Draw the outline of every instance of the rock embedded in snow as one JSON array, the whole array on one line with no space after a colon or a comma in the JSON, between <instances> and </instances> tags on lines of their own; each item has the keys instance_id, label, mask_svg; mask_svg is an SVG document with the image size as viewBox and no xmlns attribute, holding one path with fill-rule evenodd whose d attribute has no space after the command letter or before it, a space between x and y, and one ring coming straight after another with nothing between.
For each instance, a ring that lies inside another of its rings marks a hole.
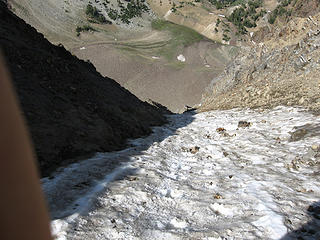
<instances>
[{"instance_id":1,"label":"rock embedded in snow","mask_svg":"<svg viewBox=\"0 0 320 240\"><path fill-rule=\"evenodd\" d=\"M185 56L181 54L177 56L177 59L182 62L185 62L186 60Z\"/></svg>"},{"instance_id":2,"label":"rock embedded in snow","mask_svg":"<svg viewBox=\"0 0 320 240\"><path fill-rule=\"evenodd\" d=\"M320 150L320 145L317 145L315 144L311 146L312 150L316 152Z\"/></svg>"},{"instance_id":3,"label":"rock embedded in snow","mask_svg":"<svg viewBox=\"0 0 320 240\"><path fill-rule=\"evenodd\" d=\"M216 129L216 133L217 132L220 134L227 131L225 130L227 129L220 127Z\"/></svg>"},{"instance_id":4,"label":"rock embedded in snow","mask_svg":"<svg viewBox=\"0 0 320 240\"><path fill-rule=\"evenodd\" d=\"M247 128L251 126L252 124L252 123L245 121L239 121L238 126L240 128Z\"/></svg>"},{"instance_id":5,"label":"rock embedded in snow","mask_svg":"<svg viewBox=\"0 0 320 240\"><path fill-rule=\"evenodd\" d=\"M200 149L200 147L196 146L194 148L193 146L190 150L191 153L193 154L197 153Z\"/></svg>"},{"instance_id":6,"label":"rock embedded in snow","mask_svg":"<svg viewBox=\"0 0 320 240\"><path fill-rule=\"evenodd\" d=\"M308 132L307 129L302 128L295 130L296 131L289 133L291 134L290 141L298 141L302 139L306 136Z\"/></svg>"},{"instance_id":7,"label":"rock embedded in snow","mask_svg":"<svg viewBox=\"0 0 320 240\"><path fill-rule=\"evenodd\" d=\"M222 199L222 195L220 193L216 193L214 196L214 199Z\"/></svg>"}]
</instances>

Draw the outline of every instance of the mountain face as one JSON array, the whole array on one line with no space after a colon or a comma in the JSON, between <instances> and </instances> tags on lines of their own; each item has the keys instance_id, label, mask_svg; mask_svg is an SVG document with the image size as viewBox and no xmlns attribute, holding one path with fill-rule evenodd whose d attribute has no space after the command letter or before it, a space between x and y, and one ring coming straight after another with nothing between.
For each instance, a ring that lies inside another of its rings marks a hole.
<instances>
[{"instance_id":1,"label":"mountain face","mask_svg":"<svg viewBox=\"0 0 320 240\"><path fill-rule=\"evenodd\" d=\"M103 76L112 78L143 101L150 99L164 105L173 112L183 112L185 105L192 106L199 104L203 90L210 83L211 79L220 74L224 68L231 60L237 52L237 47L222 44L213 41L187 27L167 21L154 13L152 9L158 6L149 5L148 1L100 0L94 1L85 0L81 1L72 0L60 1L49 0L45 1L39 0L9 0L8 3L15 14L37 29L51 42L57 44L62 43L71 53L84 60L89 60Z\"/></svg>"},{"instance_id":2,"label":"mountain face","mask_svg":"<svg viewBox=\"0 0 320 240\"><path fill-rule=\"evenodd\" d=\"M292 12L291 17L279 17L274 23L262 27L250 36L250 40L247 47L242 47L241 52L233 62L227 66L224 72L209 85L203 95L202 102L202 110L205 111L212 109L228 109L240 107L248 107L252 108L261 107L273 107L281 105L294 106L301 106L318 113L320 112L320 82L319 77L320 69L319 60L320 34L319 27L320 23L319 4L317 1L297 1L290 4ZM309 14L301 17L302 13Z\"/></svg>"},{"instance_id":3,"label":"mountain face","mask_svg":"<svg viewBox=\"0 0 320 240\"><path fill-rule=\"evenodd\" d=\"M124 146L127 138L134 138L151 133L151 126L163 124L166 120L161 109L141 101L117 83L111 79L102 77L89 62L82 61L68 52L62 45L54 46L33 28L10 12L4 2L0 1L0 45L4 54L16 88L25 117L29 126L37 154L42 175L48 175L56 168L70 162L75 161L75 158L96 152L116 150Z\"/></svg>"}]
</instances>

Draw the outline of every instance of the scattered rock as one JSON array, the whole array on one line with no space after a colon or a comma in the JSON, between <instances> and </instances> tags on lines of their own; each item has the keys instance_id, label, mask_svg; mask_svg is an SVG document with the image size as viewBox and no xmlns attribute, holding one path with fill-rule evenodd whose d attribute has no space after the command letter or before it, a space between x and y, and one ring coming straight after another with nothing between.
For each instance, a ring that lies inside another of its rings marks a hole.
<instances>
[{"instance_id":1,"label":"scattered rock","mask_svg":"<svg viewBox=\"0 0 320 240\"><path fill-rule=\"evenodd\" d=\"M252 123L245 121L239 121L238 126L238 128L247 128L251 126L252 124Z\"/></svg>"},{"instance_id":2,"label":"scattered rock","mask_svg":"<svg viewBox=\"0 0 320 240\"><path fill-rule=\"evenodd\" d=\"M223 152L224 157L227 157L229 154L227 152Z\"/></svg>"},{"instance_id":3,"label":"scattered rock","mask_svg":"<svg viewBox=\"0 0 320 240\"><path fill-rule=\"evenodd\" d=\"M320 151L320 145L315 144L311 146L311 149L316 152Z\"/></svg>"},{"instance_id":4,"label":"scattered rock","mask_svg":"<svg viewBox=\"0 0 320 240\"><path fill-rule=\"evenodd\" d=\"M184 108L184 110L185 108L184 113L187 112L195 111L197 109L194 107L190 107L192 106L185 105Z\"/></svg>"},{"instance_id":5,"label":"scattered rock","mask_svg":"<svg viewBox=\"0 0 320 240\"><path fill-rule=\"evenodd\" d=\"M305 102L305 98L303 97L301 97L298 103L301 105Z\"/></svg>"},{"instance_id":6,"label":"scattered rock","mask_svg":"<svg viewBox=\"0 0 320 240\"><path fill-rule=\"evenodd\" d=\"M136 177L128 177L129 182L130 181L135 181L139 179Z\"/></svg>"},{"instance_id":7,"label":"scattered rock","mask_svg":"<svg viewBox=\"0 0 320 240\"><path fill-rule=\"evenodd\" d=\"M288 224L292 225L292 221L291 220L287 218L286 220L285 218L285 223Z\"/></svg>"},{"instance_id":8,"label":"scattered rock","mask_svg":"<svg viewBox=\"0 0 320 240\"><path fill-rule=\"evenodd\" d=\"M193 154L197 153L199 151L200 147L196 146L189 149L189 151Z\"/></svg>"},{"instance_id":9,"label":"scattered rock","mask_svg":"<svg viewBox=\"0 0 320 240\"><path fill-rule=\"evenodd\" d=\"M222 199L222 195L220 193L216 193L214 196L214 199Z\"/></svg>"},{"instance_id":10,"label":"scattered rock","mask_svg":"<svg viewBox=\"0 0 320 240\"><path fill-rule=\"evenodd\" d=\"M227 133L225 128L220 127L216 129L216 132L223 136L224 137L233 137L237 135L235 134L231 135L228 133Z\"/></svg>"},{"instance_id":11,"label":"scattered rock","mask_svg":"<svg viewBox=\"0 0 320 240\"><path fill-rule=\"evenodd\" d=\"M212 139L212 136L208 134L207 135L206 133L205 138L210 139Z\"/></svg>"},{"instance_id":12,"label":"scattered rock","mask_svg":"<svg viewBox=\"0 0 320 240\"><path fill-rule=\"evenodd\" d=\"M307 134L307 130L305 129L299 129L295 131L290 133L291 137L290 136L290 141L298 141L302 139Z\"/></svg>"},{"instance_id":13,"label":"scattered rock","mask_svg":"<svg viewBox=\"0 0 320 240\"><path fill-rule=\"evenodd\" d=\"M181 147L181 150L184 152L188 152L189 150L189 149L185 147Z\"/></svg>"},{"instance_id":14,"label":"scattered rock","mask_svg":"<svg viewBox=\"0 0 320 240\"><path fill-rule=\"evenodd\" d=\"M220 134L227 131L226 130L226 129L221 127L220 127L216 129L216 132L220 133Z\"/></svg>"}]
</instances>

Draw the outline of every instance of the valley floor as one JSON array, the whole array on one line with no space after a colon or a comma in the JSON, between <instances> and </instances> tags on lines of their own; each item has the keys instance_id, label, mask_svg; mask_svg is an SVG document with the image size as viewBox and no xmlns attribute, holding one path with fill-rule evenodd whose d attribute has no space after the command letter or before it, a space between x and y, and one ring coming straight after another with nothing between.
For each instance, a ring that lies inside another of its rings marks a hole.
<instances>
[{"instance_id":1,"label":"valley floor","mask_svg":"<svg viewBox=\"0 0 320 240\"><path fill-rule=\"evenodd\" d=\"M319 150L314 145L320 143L320 118L298 108L279 107L272 110L240 110L214 111L197 114L189 113L170 116L171 124L155 128L153 134L147 138L134 140L128 149L118 152L98 154L92 159L74 164L59 172L50 179L42 179L44 191L47 195L52 211L52 229L57 239L232 239L295 239L299 236L303 239L320 239L320 165ZM252 124L248 127L238 127L238 121L247 121Z\"/></svg>"}]
</instances>

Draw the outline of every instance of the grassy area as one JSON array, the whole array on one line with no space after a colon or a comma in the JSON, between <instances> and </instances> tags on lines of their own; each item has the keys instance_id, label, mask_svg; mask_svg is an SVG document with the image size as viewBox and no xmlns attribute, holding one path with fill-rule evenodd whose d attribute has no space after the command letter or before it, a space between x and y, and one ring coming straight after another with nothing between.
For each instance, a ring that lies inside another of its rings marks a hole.
<instances>
[{"instance_id":1,"label":"grassy area","mask_svg":"<svg viewBox=\"0 0 320 240\"><path fill-rule=\"evenodd\" d=\"M178 42L184 46L188 46L205 38L203 36L194 30L187 27L175 24L168 21L162 20L154 20L151 25L153 29L160 31L168 31L170 32L172 36L174 41Z\"/></svg>"},{"instance_id":2,"label":"grassy area","mask_svg":"<svg viewBox=\"0 0 320 240\"><path fill-rule=\"evenodd\" d=\"M178 48L189 46L204 39L204 36L203 36L194 30L190 29L190 28L172 23L168 21L162 20L154 20L151 25L154 30L162 31L166 31L170 33L171 37L172 37L168 44L159 50L161 51L158 53L166 57L170 60L174 58Z\"/></svg>"}]
</instances>

